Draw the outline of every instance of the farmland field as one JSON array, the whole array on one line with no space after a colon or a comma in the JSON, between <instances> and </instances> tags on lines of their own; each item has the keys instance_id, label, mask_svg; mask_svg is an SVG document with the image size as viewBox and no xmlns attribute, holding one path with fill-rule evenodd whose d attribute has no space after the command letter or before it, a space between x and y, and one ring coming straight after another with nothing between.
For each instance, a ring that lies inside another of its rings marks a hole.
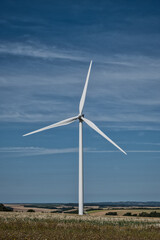
<instances>
[{"instance_id":1,"label":"farmland field","mask_svg":"<svg viewBox=\"0 0 160 240\"><path fill-rule=\"evenodd\" d=\"M45 240L56 240L67 239L65 240L74 239L78 240L81 239L88 240L92 239L97 240L133 240L151 240L160 240L160 218L149 218L129 217L115 216L117 217L105 216L98 216L86 215L82 216L65 214L64 213L60 214L46 212L42 213L38 212L31 213L27 212L0 212L0 239L3 240L26 239L30 240L34 239Z\"/></svg>"}]
</instances>

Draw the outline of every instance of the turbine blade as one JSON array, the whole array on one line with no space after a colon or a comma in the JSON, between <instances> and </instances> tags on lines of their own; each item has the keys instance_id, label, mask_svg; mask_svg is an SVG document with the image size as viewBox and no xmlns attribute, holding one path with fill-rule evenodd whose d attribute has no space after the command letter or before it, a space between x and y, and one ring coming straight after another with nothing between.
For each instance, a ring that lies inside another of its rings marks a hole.
<instances>
[{"instance_id":1,"label":"turbine blade","mask_svg":"<svg viewBox=\"0 0 160 240\"><path fill-rule=\"evenodd\" d=\"M80 102L79 107L79 113L81 116L82 113L85 101L86 95L88 84L90 73L92 64L92 60L91 60L88 72L86 79L85 85L83 91Z\"/></svg>"},{"instance_id":2,"label":"turbine blade","mask_svg":"<svg viewBox=\"0 0 160 240\"><path fill-rule=\"evenodd\" d=\"M27 136L32 134L46 130L57 127L70 124L71 123L78 119L78 116L70 118L69 118L56 123L50 125L37 130L31 132L23 135L23 136Z\"/></svg>"},{"instance_id":3,"label":"turbine blade","mask_svg":"<svg viewBox=\"0 0 160 240\"><path fill-rule=\"evenodd\" d=\"M100 130L94 123L87 119L83 117L81 117L84 122L86 123L93 129L106 139L116 147L122 152L127 155L127 153L122 149L114 142Z\"/></svg>"}]
</instances>

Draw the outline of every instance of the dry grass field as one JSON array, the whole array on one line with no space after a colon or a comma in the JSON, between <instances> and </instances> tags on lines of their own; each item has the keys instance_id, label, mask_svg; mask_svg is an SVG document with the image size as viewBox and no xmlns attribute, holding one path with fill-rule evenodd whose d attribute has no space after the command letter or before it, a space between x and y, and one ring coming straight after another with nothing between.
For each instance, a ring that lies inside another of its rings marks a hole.
<instances>
[{"instance_id":1,"label":"dry grass field","mask_svg":"<svg viewBox=\"0 0 160 240\"><path fill-rule=\"evenodd\" d=\"M75 240L84 239L88 240L92 239L97 240L160 240L160 218L150 218L128 217L116 216L118 217L104 216L95 216L87 215L81 216L70 214L41 213L37 212L33 213L23 212L0 212L0 239L3 240L34 240L32 239L41 240Z\"/></svg>"}]
</instances>

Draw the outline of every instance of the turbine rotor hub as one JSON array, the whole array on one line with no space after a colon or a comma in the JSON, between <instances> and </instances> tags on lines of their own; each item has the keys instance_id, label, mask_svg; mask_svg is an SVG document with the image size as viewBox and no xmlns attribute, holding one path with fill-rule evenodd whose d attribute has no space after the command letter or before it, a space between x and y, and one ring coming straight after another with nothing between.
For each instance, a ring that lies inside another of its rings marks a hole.
<instances>
[{"instance_id":1,"label":"turbine rotor hub","mask_svg":"<svg viewBox=\"0 0 160 240\"><path fill-rule=\"evenodd\" d=\"M82 122L83 121L82 118L83 116L84 118L84 114L81 114L81 116L80 114L78 118L79 120L80 121Z\"/></svg>"}]
</instances>

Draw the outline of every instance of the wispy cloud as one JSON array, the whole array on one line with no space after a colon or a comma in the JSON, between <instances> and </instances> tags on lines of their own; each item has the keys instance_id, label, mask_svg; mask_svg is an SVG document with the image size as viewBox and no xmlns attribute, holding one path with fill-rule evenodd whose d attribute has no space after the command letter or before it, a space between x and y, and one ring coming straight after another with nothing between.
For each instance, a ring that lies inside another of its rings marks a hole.
<instances>
[{"instance_id":1,"label":"wispy cloud","mask_svg":"<svg viewBox=\"0 0 160 240\"><path fill-rule=\"evenodd\" d=\"M129 145L127 144L141 145L149 145L156 146L160 146L160 143L158 142L135 142L129 141L131 142L125 142L123 141L122 143L122 141L118 143L122 144L126 144Z\"/></svg>"},{"instance_id":2,"label":"wispy cloud","mask_svg":"<svg viewBox=\"0 0 160 240\"><path fill-rule=\"evenodd\" d=\"M42 155L59 154L73 153L78 151L78 149L76 148L71 148L57 149L53 149L37 147L3 147L5 148L0 148L0 153L3 154L1 153L11 154L15 154L21 156L27 156Z\"/></svg>"},{"instance_id":3,"label":"wispy cloud","mask_svg":"<svg viewBox=\"0 0 160 240\"><path fill-rule=\"evenodd\" d=\"M66 51L65 49L61 50L56 48L56 46L52 46L48 47L46 45L42 45L37 43L36 44L32 43L25 44L18 42L20 43L2 43L1 41L0 46L0 54L4 54L11 55L36 58L49 59L63 59L68 60L81 61L85 59L78 53L74 51Z\"/></svg>"},{"instance_id":4,"label":"wispy cloud","mask_svg":"<svg viewBox=\"0 0 160 240\"><path fill-rule=\"evenodd\" d=\"M160 153L160 150L126 150L126 153ZM118 154L119 151L105 150L89 150L86 152L97 153L108 153L106 152L110 153L108 152L112 153L113 151L113 153L117 152Z\"/></svg>"},{"instance_id":5,"label":"wispy cloud","mask_svg":"<svg viewBox=\"0 0 160 240\"><path fill-rule=\"evenodd\" d=\"M56 149L50 148L32 147L2 147L4 148L0 148L0 153L3 154L13 154L16 156L33 156L44 155L63 154L74 153L78 152L78 148L70 148ZM120 153L120 151L116 150L98 150L90 148L84 148L84 152L89 153ZM130 153L160 153L160 150L128 150L125 152Z\"/></svg>"},{"instance_id":6,"label":"wispy cloud","mask_svg":"<svg viewBox=\"0 0 160 240\"><path fill-rule=\"evenodd\" d=\"M90 50L84 52L83 49L79 51L69 48L61 49L55 46L49 46L35 42L17 43L9 43L0 42L0 55L6 54L15 57L24 57L23 61L19 61L17 65L13 60L7 64L1 66L3 70L0 80L0 94L1 102L0 109L1 113L0 117L0 121L19 122L54 122L76 114L86 75L90 58L93 57L94 64L92 69L85 108L86 113L90 119L94 121L105 122L112 128L117 129L154 129L160 129L159 122L160 114L157 110L160 101L159 88L160 84L159 80L160 72L160 59L157 57L148 57L141 55L118 54L116 55L105 55L101 53L91 54ZM55 66L47 60L59 59L61 61ZM29 63L25 58L30 57Z\"/></svg>"}]
</instances>

